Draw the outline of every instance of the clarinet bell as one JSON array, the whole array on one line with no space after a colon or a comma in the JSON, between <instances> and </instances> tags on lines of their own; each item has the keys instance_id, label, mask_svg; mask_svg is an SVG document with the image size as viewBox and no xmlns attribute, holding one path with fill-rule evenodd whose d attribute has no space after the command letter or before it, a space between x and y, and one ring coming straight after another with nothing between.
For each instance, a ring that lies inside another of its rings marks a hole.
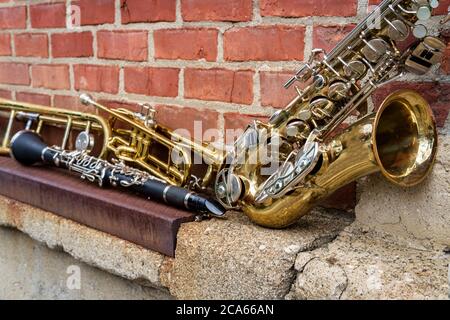
<instances>
[{"instance_id":1,"label":"clarinet bell","mask_svg":"<svg viewBox=\"0 0 450 320\"><path fill-rule=\"evenodd\" d=\"M12 138L10 144L10 153L11 157L23 165L30 166L39 163L43 162L42 155L47 146L39 134L29 130L23 130L16 133Z\"/></svg>"}]
</instances>

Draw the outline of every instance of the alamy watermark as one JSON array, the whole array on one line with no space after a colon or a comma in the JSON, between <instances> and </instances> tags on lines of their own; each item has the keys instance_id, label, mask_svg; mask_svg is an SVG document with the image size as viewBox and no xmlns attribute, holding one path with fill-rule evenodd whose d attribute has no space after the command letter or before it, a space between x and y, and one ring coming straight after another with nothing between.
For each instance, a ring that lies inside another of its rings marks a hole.
<instances>
[{"instance_id":1,"label":"alamy watermark","mask_svg":"<svg viewBox=\"0 0 450 320\"><path fill-rule=\"evenodd\" d=\"M70 290L81 290L81 269L79 266L75 265L71 265L67 268L66 272L68 276L66 280L66 287Z\"/></svg>"}]
</instances>

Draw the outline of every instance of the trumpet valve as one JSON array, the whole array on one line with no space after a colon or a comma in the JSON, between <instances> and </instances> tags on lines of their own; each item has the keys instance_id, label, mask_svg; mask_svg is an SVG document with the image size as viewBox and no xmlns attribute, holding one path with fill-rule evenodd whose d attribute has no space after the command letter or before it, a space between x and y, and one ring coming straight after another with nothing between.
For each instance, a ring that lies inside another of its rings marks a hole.
<instances>
[{"instance_id":1,"label":"trumpet valve","mask_svg":"<svg viewBox=\"0 0 450 320\"><path fill-rule=\"evenodd\" d=\"M141 109L140 114L145 126L148 127L152 127L156 125L155 117L156 113L156 111L153 106L150 105L146 103L141 103L139 105Z\"/></svg>"}]
</instances>

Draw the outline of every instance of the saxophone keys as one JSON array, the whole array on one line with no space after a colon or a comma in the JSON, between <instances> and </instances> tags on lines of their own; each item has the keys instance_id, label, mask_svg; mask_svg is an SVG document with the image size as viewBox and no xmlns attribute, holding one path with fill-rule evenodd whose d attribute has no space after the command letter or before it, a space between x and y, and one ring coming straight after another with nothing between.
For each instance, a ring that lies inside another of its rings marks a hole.
<instances>
[{"instance_id":1,"label":"saxophone keys","mask_svg":"<svg viewBox=\"0 0 450 320\"><path fill-rule=\"evenodd\" d=\"M384 20L389 24L388 31L388 37L394 41L403 41L407 39L409 35L409 29L405 22L398 20L390 21L387 19Z\"/></svg>"},{"instance_id":2,"label":"saxophone keys","mask_svg":"<svg viewBox=\"0 0 450 320\"><path fill-rule=\"evenodd\" d=\"M313 116L316 120L322 120L328 117L331 117L331 115L335 109L335 105L334 102L333 102L328 99L324 97L318 97L311 102L310 105L311 112Z\"/></svg>"},{"instance_id":3,"label":"saxophone keys","mask_svg":"<svg viewBox=\"0 0 450 320\"><path fill-rule=\"evenodd\" d=\"M343 81L336 81L329 86L328 92L328 96L331 100L335 101L339 101L344 99L348 97L350 89L349 85Z\"/></svg>"},{"instance_id":4,"label":"saxophone keys","mask_svg":"<svg viewBox=\"0 0 450 320\"><path fill-rule=\"evenodd\" d=\"M389 46L384 40L379 38L376 38L369 41L363 39L366 45L362 50L362 54L366 57L367 60L373 63L377 63L380 58L384 55L385 55L388 50Z\"/></svg>"},{"instance_id":5,"label":"saxophone keys","mask_svg":"<svg viewBox=\"0 0 450 320\"><path fill-rule=\"evenodd\" d=\"M311 128L305 121L299 120L293 120L287 125L286 130L287 139L290 141L299 141L297 140L303 141L307 139L311 132Z\"/></svg>"},{"instance_id":6,"label":"saxophone keys","mask_svg":"<svg viewBox=\"0 0 450 320\"><path fill-rule=\"evenodd\" d=\"M417 39L421 39L425 38L428 34L428 30L427 30L426 26L425 26L421 24L418 24L414 26L413 30L413 34Z\"/></svg>"},{"instance_id":7,"label":"saxophone keys","mask_svg":"<svg viewBox=\"0 0 450 320\"><path fill-rule=\"evenodd\" d=\"M367 72L367 68L365 64L362 61L358 60L353 60L344 66L344 71L346 76L351 79L359 79L363 77L366 73Z\"/></svg>"},{"instance_id":8,"label":"saxophone keys","mask_svg":"<svg viewBox=\"0 0 450 320\"><path fill-rule=\"evenodd\" d=\"M429 0L429 4L431 8L435 9L439 7L439 0Z\"/></svg>"},{"instance_id":9,"label":"saxophone keys","mask_svg":"<svg viewBox=\"0 0 450 320\"><path fill-rule=\"evenodd\" d=\"M417 10L416 15L418 19L423 21L427 20L431 18L431 12L432 14L430 7L427 5L423 5L425 6L420 6Z\"/></svg>"}]
</instances>

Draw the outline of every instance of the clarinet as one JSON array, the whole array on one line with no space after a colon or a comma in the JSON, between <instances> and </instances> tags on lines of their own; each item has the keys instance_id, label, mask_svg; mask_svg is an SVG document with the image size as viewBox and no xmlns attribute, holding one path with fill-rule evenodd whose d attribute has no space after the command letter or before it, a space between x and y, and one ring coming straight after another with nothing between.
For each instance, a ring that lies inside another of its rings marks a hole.
<instances>
[{"instance_id":1,"label":"clarinet","mask_svg":"<svg viewBox=\"0 0 450 320\"><path fill-rule=\"evenodd\" d=\"M62 150L56 147L49 147L38 134L32 131L24 130L17 133L11 140L11 144L10 149L11 157L23 165L29 166L40 163L67 169L78 174L81 179L93 182L97 182L100 187L105 187L110 186L128 190L150 199L165 203L172 206L203 214L221 217L225 215L225 209L216 201L191 192L186 189L170 185L163 181L147 173L128 166L120 162L111 163L107 161L88 155L86 151L70 151Z\"/></svg>"}]
</instances>

